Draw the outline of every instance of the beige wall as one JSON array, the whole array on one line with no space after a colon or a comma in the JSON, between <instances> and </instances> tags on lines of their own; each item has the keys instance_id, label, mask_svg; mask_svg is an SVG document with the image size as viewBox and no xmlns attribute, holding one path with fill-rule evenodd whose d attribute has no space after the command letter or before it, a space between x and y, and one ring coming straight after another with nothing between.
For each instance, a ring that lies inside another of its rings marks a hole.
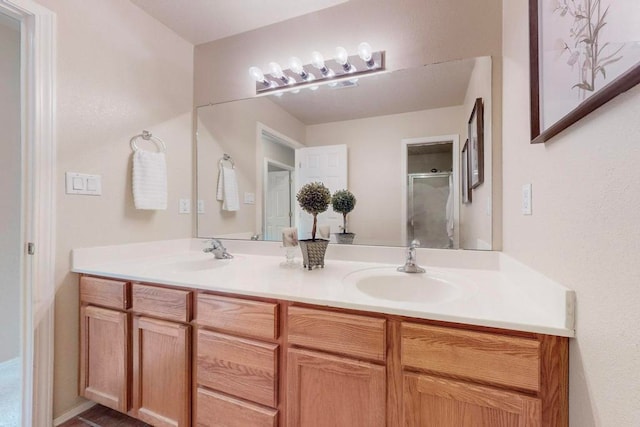
<instances>
[{"instance_id":1,"label":"beige wall","mask_svg":"<svg viewBox=\"0 0 640 427\"><path fill-rule=\"evenodd\" d=\"M19 23L0 14L0 196L0 255L0 326L0 363L18 356L20 351L20 303L21 217L21 152L20 129L20 36Z\"/></svg>"},{"instance_id":2,"label":"beige wall","mask_svg":"<svg viewBox=\"0 0 640 427\"><path fill-rule=\"evenodd\" d=\"M258 132L257 123L260 123L300 143L304 143L305 127L301 122L267 98L263 97L198 108L198 198L205 201L205 214L198 214L198 236L203 237L242 237L247 238L256 233L261 233L262 222L261 209L255 208L262 206L262 170L263 166L262 139ZM240 207L237 212L222 211L222 202L216 200L216 191L219 171L218 164L224 153L229 154L235 162L239 191ZM243 202L245 192L255 193L255 204L247 204Z\"/></svg>"},{"instance_id":3,"label":"beige wall","mask_svg":"<svg viewBox=\"0 0 640 427\"><path fill-rule=\"evenodd\" d=\"M349 215L349 231L357 234L360 241L388 245L404 245L400 238L405 222L400 212L401 200L406 195L398 190L402 179L401 166L404 161L401 157L401 139L457 134L464 119L464 111L462 107L449 107L408 113L308 126L306 140L308 146L326 145L328 140L333 144L346 144L348 148L348 177L349 189L357 198L357 206Z\"/></svg>"},{"instance_id":4,"label":"beige wall","mask_svg":"<svg viewBox=\"0 0 640 427\"><path fill-rule=\"evenodd\" d=\"M126 0L39 0L42 4L57 14L58 33L57 46L57 258L56 262L54 416L59 416L79 402L77 395L78 325L78 276L69 272L71 248L139 241L190 237L192 230L192 215L178 215L178 198L192 198L192 132L193 46L179 37ZM146 129L164 140L167 146L168 176L168 209L164 211L138 211L134 209L131 192L131 151L128 139ZM98 174L102 176L103 195L99 197L64 195L64 171Z\"/></svg>"},{"instance_id":5,"label":"beige wall","mask_svg":"<svg viewBox=\"0 0 640 427\"><path fill-rule=\"evenodd\" d=\"M529 116L528 0L504 0L504 232L504 251L577 292L576 337L570 344L570 423L572 427L612 426L621 427L637 426L640 419L640 389L638 377L640 370L640 335L637 328L640 323L640 226L640 197L638 171L640 160L640 86L613 100L545 144L530 145ZM533 216L523 216L520 211L521 188L525 183L533 183Z\"/></svg>"}]
</instances>

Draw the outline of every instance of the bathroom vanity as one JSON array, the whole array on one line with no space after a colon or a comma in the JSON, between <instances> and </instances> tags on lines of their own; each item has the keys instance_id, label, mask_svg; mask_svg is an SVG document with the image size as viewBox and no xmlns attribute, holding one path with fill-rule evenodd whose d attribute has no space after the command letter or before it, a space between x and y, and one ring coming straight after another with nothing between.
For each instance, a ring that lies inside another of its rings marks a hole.
<instances>
[{"instance_id":1,"label":"bathroom vanity","mask_svg":"<svg viewBox=\"0 0 640 427\"><path fill-rule=\"evenodd\" d=\"M80 395L156 426L367 426L568 426L568 340L572 335L572 292L550 283L540 283L538 297L529 297L522 274L509 274L494 265L488 269L429 267L436 279L446 277L459 288L459 294L439 296L440 302L393 300L393 295L371 295L357 287L373 277L394 276L387 264L329 260L324 270L287 269L279 267L280 257L237 252L236 260L215 260L200 251L201 242L194 239L181 245L160 243L150 257L147 244L74 250L74 271L80 273L81 326ZM467 262L490 265L492 254L481 254L487 259ZM552 313L551 307L565 306L565 313ZM540 301L540 295L565 301ZM400 296L404 278L395 283Z\"/></svg>"}]
</instances>

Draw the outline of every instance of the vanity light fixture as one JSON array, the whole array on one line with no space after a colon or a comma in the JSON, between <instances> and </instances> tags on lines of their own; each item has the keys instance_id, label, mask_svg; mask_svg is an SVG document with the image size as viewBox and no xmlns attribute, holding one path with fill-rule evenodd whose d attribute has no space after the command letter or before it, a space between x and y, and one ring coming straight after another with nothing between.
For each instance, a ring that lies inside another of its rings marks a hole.
<instances>
[{"instance_id":1,"label":"vanity light fixture","mask_svg":"<svg viewBox=\"0 0 640 427\"><path fill-rule=\"evenodd\" d=\"M297 93L301 88L309 88L316 91L321 85L328 84L332 87L354 86L350 82L355 83L357 79L366 75L385 71L385 51L373 51L368 43L364 42L359 44L355 55L349 55L346 49L342 47L336 48L334 59L326 61L319 51L312 51L310 64L304 64L300 58L294 56L289 59L289 69L284 69L276 62L270 62L268 75L264 73L261 69L254 66L249 69L250 76L256 81L256 94L291 92ZM314 76L314 70L318 70Z\"/></svg>"}]
</instances>

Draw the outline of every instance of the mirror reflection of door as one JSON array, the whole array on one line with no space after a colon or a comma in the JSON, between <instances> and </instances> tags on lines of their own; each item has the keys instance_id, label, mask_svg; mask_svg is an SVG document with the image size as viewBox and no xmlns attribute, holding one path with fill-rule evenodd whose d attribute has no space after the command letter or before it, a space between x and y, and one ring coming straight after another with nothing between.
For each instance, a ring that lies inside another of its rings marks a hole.
<instances>
[{"instance_id":1,"label":"mirror reflection of door","mask_svg":"<svg viewBox=\"0 0 640 427\"><path fill-rule=\"evenodd\" d=\"M263 170L262 183L263 187L262 234L262 240L282 241L282 228L294 226L295 174L295 151L289 142L263 129L261 132L263 160Z\"/></svg>"},{"instance_id":2,"label":"mirror reflection of door","mask_svg":"<svg viewBox=\"0 0 640 427\"><path fill-rule=\"evenodd\" d=\"M453 143L430 143L410 145L407 149L408 192L407 197L408 214L407 223L407 238L408 242L418 238L422 247L437 248L451 248L455 247L454 236L455 223L454 218L454 197L452 172L453 168Z\"/></svg>"},{"instance_id":3,"label":"mirror reflection of door","mask_svg":"<svg viewBox=\"0 0 640 427\"><path fill-rule=\"evenodd\" d=\"M293 223L293 206L292 199L294 191L293 168L267 159L267 175L265 200L266 206L265 210L266 214L265 221L264 240L280 240L282 237L282 232L284 228L291 227Z\"/></svg>"},{"instance_id":4,"label":"mirror reflection of door","mask_svg":"<svg viewBox=\"0 0 640 427\"><path fill-rule=\"evenodd\" d=\"M296 164L297 168L296 191L304 185L311 182L322 182L332 194L338 190L347 189L347 144L301 148L296 150ZM327 211L318 215L317 225L328 225L332 234L340 231L339 227L342 225L342 215L335 213L330 204ZM312 215L302 211L296 202L299 239L307 239L311 238L313 219Z\"/></svg>"}]
</instances>

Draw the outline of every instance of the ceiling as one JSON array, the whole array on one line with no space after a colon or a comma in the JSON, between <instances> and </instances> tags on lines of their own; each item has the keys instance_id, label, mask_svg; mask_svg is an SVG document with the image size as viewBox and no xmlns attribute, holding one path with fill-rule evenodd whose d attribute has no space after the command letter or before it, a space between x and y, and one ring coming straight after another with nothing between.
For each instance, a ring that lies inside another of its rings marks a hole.
<instances>
[{"instance_id":1,"label":"ceiling","mask_svg":"<svg viewBox=\"0 0 640 427\"><path fill-rule=\"evenodd\" d=\"M136 5L153 17L161 22L185 39L196 45L220 39L283 21L343 3L349 0L205 0L204 0L130 0Z\"/></svg>"}]
</instances>

